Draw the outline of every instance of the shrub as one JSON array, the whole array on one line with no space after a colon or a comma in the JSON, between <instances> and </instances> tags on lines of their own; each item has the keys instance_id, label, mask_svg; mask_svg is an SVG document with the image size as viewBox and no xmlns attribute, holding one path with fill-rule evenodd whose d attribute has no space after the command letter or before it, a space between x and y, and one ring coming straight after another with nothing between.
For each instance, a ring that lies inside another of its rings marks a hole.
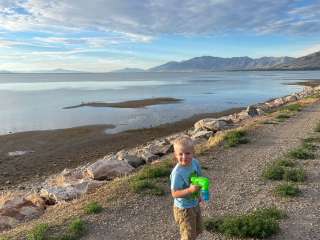
<instances>
[{"instance_id":1,"label":"shrub","mask_svg":"<svg viewBox=\"0 0 320 240\"><path fill-rule=\"evenodd\" d=\"M173 165L174 164L168 161L167 161L162 163L153 165L148 165L146 166L142 169L140 171L136 176L136 178L140 180L147 179L158 178L171 176L170 175Z\"/></svg>"},{"instance_id":2,"label":"shrub","mask_svg":"<svg viewBox=\"0 0 320 240\"><path fill-rule=\"evenodd\" d=\"M281 111L290 112L297 112L302 110L302 106L301 105L296 103L297 104L291 104L286 106L281 109Z\"/></svg>"},{"instance_id":3,"label":"shrub","mask_svg":"<svg viewBox=\"0 0 320 240\"><path fill-rule=\"evenodd\" d=\"M293 167L297 164L292 160L286 159L278 159L280 160L276 160L274 164L278 166L287 167Z\"/></svg>"},{"instance_id":4,"label":"shrub","mask_svg":"<svg viewBox=\"0 0 320 240\"><path fill-rule=\"evenodd\" d=\"M68 226L68 232L70 233L64 236L65 238L69 238L68 237L72 239L77 238L79 238L85 233L86 229L86 225L85 221L79 218L75 218L75 219L71 221L71 222Z\"/></svg>"},{"instance_id":5,"label":"shrub","mask_svg":"<svg viewBox=\"0 0 320 240\"><path fill-rule=\"evenodd\" d=\"M133 179L135 180L130 181L129 185L131 190L136 193L140 193L144 192L148 193L152 195L164 195L164 190L156 185L156 184L149 180L137 180Z\"/></svg>"},{"instance_id":6,"label":"shrub","mask_svg":"<svg viewBox=\"0 0 320 240\"><path fill-rule=\"evenodd\" d=\"M226 134L225 137L226 144L224 144L228 147L234 147L240 144L245 144L249 142L247 138L244 136L246 136L246 132L243 130L233 130L235 131L231 131Z\"/></svg>"},{"instance_id":7,"label":"shrub","mask_svg":"<svg viewBox=\"0 0 320 240\"><path fill-rule=\"evenodd\" d=\"M285 171L284 170L283 166L282 166L274 163L269 165L264 169L263 173L263 177L266 179L273 180L281 180L283 179L283 175Z\"/></svg>"},{"instance_id":8,"label":"shrub","mask_svg":"<svg viewBox=\"0 0 320 240\"><path fill-rule=\"evenodd\" d=\"M244 237L261 238L265 238L279 231L279 225L278 220L286 216L280 211L275 208L264 209L258 210L250 214L245 215L241 216L230 216L222 218L214 219L207 219L204 224L207 231L221 232L226 235L231 236Z\"/></svg>"},{"instance_id":9,"label":"shrub","mask_svg":"<svg viewBox=\"0 0 320 240\"><path fill-rule=\"evenodd\" d=\"M103 209L101 205L97 202L92 202L88 203L85 207L85 212L88 214L95 214L100 213Z\"/></svg>"},{"instance_id":10,"label":"shrub","mask_svg":"<svg viewBox=\"0 0 320 240\"><path fill-rule=\"evenodd\" d=\"M283 179L287 181L299 182L303 182L305 179L305 172L303 168L296 168L292 169L285 169L283 176Z\"/></svg>"},{"instance_id":11,"label":"shrub","mask_svg":"<svg viewBox=\"0 0 320 240\"><path fill-rule=\"evenodd\" d=\"M38 225L27 234L27 240L44 240L48 229L48 225L46 224L40 224Z\"/></svg>"},{"instance_id":12,"label":"shrub","mask_svg":"<svg viewBox=\"0 0 320 240\"><path fill-rule=\"evenodd\" d=\"M304 146L297 148L289 152L289 156L293 158L300 159L312 159L316 156L311 152L310 153L310 149L312 145L307 145L305 144Z\"/></svg>"},{"instance_id":13,"label":"shrub","mask_svg":"<svg viewBox=\"0 0 320 240\"><path fill-rule=\"evenodd\" d=\"M316 142L319 143L320 141L320 137L309 137L305 139L304 138L304 143L312 143Z\"/></svg>"},{"instance_id":14,"label":"shrub","mask_svg":"<svg viewBox=\"0 0 320 240\"><path fill-rule=\"evenodd\" d=\"M277 120L282 122L291 117L289 114L281 113L283 114L278 114L276 117Z\"/></svg>"},{"instance_id":15,"label":"shrub","mask_svg":"<svg viewBox=\"0 0 320 240\"><path fill-rule=\"evenodd\" d=\"M284 197L292 197L297 196L300 192L299 188L296 186L290 183L283 183L285 184L281 184L276 187L275 192L278 195Z\"/></svg>"}]
</instances>

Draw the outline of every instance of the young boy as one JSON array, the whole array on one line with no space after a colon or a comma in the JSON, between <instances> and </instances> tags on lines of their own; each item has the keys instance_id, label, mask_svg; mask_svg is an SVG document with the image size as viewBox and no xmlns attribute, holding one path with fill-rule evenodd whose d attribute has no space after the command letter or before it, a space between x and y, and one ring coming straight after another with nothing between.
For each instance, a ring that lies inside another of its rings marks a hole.
<instances>
[{"instance_id":1,"label":"young boy","mask_svg":"<svg viewBox=\"0 0 320 240\"><path fill-rule=\"evenodd\" d=\"M199 161L193 158L194 147L192 139L188 137L181 137L174 141L174 155L177 161L177 163L170 176L171 182L171 192L174 199L174 205L173 209L175 221L180 227L181 240L195 240L202 231L202 222L199 204L200 198L198 193L200 189L198 186L190 185L190 180L191 176L202 176Z\"/></svg>"}]
</instances>

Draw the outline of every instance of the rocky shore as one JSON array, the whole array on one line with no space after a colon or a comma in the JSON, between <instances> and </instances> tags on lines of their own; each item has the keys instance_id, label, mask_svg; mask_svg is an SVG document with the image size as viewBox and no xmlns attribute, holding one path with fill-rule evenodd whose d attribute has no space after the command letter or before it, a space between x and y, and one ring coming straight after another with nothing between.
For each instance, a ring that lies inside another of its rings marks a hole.
<instances>
[{"instance_id":1,"label":"rocky shore","mask_svg":"<svg viewBox=\"0 0 320 240\"><path fill-rule=\"evenodd\" d=\"M0 230L7 230L22 222L41 216L48 206L79 198L84 195L93 191L104 184L108 181L135 172L141 165L148 164L153 164L172 152L172 141L177 137L183 135L187 135L193 138L196 143L202 143L207 141L211 137L224 131L242 126L246 121L254 119L278 108L286 104L295 102L303 98L319 93L320 87L308 87L301 92L268 101L264 103L249 106L242 111L218 117L208 117L198 120L192 127L182 129L183 131L169 135L163 135L159 137L154 136L144 144L120 148L119 151L113 152L101 157L96 162L88 162L75 168L66 169L55 175L43 178L41 184L26 190L21 189L18 191L3 191L0 201Z\"/></svg>"}]
</instances>

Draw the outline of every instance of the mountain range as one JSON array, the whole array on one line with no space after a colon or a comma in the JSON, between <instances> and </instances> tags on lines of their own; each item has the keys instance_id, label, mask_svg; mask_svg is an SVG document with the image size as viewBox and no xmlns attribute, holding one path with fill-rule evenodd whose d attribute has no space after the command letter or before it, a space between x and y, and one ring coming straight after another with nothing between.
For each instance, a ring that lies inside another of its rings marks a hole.
<instances>
[{"instance_id":1,"label":"mountain range","mask_svg":"<svg viewBox=\"0 0 320 240\"><path fill-rule=\"evenodd\" d=\"M238 57L226 58L207 56L198 57L192 58L188 60L178 62L174 61L168 62L162 65L157 66L149 69L146 71L155 72L185 72L208 71L248 70L313 70L320 69L320 51L315 53L305 56L297 58L287 57L263 57L254 59L249 57Z\"/></svg>"}]
</instances>

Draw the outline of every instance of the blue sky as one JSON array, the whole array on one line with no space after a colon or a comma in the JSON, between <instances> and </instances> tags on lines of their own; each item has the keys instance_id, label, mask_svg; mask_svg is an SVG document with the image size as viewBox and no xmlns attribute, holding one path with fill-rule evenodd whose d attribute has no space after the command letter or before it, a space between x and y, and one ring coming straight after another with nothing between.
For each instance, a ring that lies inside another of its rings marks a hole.
<instances>
[{"instance_id":1,"label":"blue sky","mask_svg":"<svg viewBox=\"0 0 320 240\"><path fill-rule=\"evenodd\" d=\"M23 71L30 71L60 68L97 72L104 72L127 67L142 68L146 69L170 61L180 61L194 57L206 55L222 57L245 56L256 58L264 56L285 56L298 57L320 50L320 0L215 0L58 0L0 0L0 70Z\"/></svg>"}]
</instances>

